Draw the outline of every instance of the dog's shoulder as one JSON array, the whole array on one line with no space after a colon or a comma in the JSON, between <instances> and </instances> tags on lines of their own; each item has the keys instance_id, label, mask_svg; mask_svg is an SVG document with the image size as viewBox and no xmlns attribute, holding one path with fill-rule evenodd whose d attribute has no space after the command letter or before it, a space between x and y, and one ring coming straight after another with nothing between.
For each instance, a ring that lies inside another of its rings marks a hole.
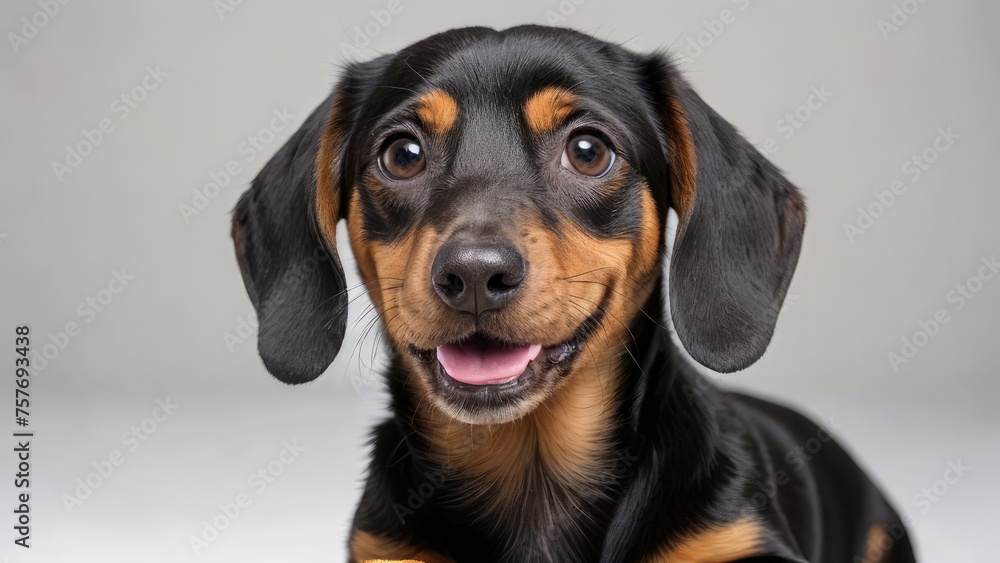
<instances>
[{"instance_id":1,"label":"dog's shoulder","mask_svg":"<svg viewBox=\"0 0 1000 563\"><path fill-rule=\"evenodd\" d=\"M803 554L810 560L839 550L845 561L866 554L873 535L900 523L901 519L866 473L839 441L838 431L847 426L832 418L822 424L787 406L742 393L726 392L724 396L735 418L742 423L757 474L751 478L746 494L754 507L766 515L775 507L782 518L769 518L772 529L802 546L824 546L820 552Z\"/></svg>"}]
</instances>

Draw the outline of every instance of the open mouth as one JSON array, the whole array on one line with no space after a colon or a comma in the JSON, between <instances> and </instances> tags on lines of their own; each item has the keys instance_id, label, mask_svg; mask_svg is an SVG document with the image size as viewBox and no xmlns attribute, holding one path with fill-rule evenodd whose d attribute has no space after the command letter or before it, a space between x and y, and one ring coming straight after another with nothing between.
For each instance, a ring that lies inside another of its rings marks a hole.
<instances>
[{"instance_id":1,"label":"open mouth","mask_svg":"<svg viewBox=\"0 0 1000 563\"><path fill-rule=\"evenodd\" d=\"M477 331L454 342L443 344L432 350L421 350L411 346L411 353L438 375L439 383L455 391L489 391L511 390L524 387L549 375L566 371L603 318L603 309L599 309L582 323L568 340L549 346L544 346L540 343L516 343L506 342L481 331Z\"/></svg>"},{"instance_id":2,"label":"open mouth","mask_svg":"<svg viewBox=\"0 0 1000 563\"><path fill-rule=\"evenodd\" d=\"M524 373L530 362L534 361L542 350L542 344L515 345L484 337L478 333L457 343L444 345L436 347L436 356L446 375L459 382L470 385L486 385L507 383L517 378Z\"/></svg>"}]
</instances>

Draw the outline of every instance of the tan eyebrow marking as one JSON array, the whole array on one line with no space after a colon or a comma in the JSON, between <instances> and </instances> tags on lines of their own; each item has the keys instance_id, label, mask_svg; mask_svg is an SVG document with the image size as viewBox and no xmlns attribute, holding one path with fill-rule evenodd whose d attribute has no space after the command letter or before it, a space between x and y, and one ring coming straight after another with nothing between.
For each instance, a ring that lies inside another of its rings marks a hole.
<instances>
[{"instance_id":1,"label":"tan eyebrow marking","mask_svg":"<svg viewBox=\"0 0 1000 563\"><path fill-rule=\"evenodd\" d=\"M535 133L542 133L550 131L559 126L572 110L576 107L577 97L569 91L559 87L549 86L533 94L524 105L524 117L529 128Z\"/></svg>"},{"instance_id":2,"label":"tan eyebrow marking","mask_svg":"<svg viewBox=\"0 0 1000 563\"><path fill-rule=\"evenodd\" d=\"M454 126L457 121L459 111L457 103L454 98L440 88L436 88L420 96L415 110L425 127L437 134L444 134L449 132Z\"/></svg>"}]
</instances>

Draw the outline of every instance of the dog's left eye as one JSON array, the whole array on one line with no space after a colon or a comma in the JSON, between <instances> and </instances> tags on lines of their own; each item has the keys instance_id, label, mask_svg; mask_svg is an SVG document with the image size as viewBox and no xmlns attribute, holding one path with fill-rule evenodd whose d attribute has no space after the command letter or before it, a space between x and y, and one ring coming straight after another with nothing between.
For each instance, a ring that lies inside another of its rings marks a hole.
<instances>
[{"instance_id":1,"label":"dog's left eye","mask_svg":"<svg viewBox=\"0 0 1000 563\"><path fill-rule=\"evenodd\" d=\"M564 168L578 174L593 177L601 177L609 171L615 161L615 154L605 141L592 133L580 133L572 136L568 140L561 158L561 163Z\"/></svg>"},{"instance_id":2,"label":"dog's left eye","mask_svg":"<svg viewBox=\"0 0 1000 563\"><path fill-rule=\"evenodd\" d=\"M400 137L389 143L384 149L379 159L383 172L392 179L401 180L410 179L423 171L426 165L426 160L421 145L414 139L410 137Z\"/></svg>"}]
</instances>

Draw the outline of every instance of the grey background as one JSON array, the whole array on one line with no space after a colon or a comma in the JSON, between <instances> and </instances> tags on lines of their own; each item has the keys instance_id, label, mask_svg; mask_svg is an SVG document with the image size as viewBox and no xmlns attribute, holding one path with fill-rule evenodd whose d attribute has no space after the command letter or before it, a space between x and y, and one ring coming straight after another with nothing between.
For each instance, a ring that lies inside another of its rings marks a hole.
<instances>
[{"instance_id":1,"label":"grey background","mask_svg":"<svg viewBox=\"0 0 1000 563\"><path fill-rule=\"evenodd\" d=\"M917 545L925 561L988 561L995 557L998 452L997 357L1000 281L988 280L960 311L948 299L949 291L976 275L981 261L1000 251L996 173L1000 52L995 30L1000 8L996 2L928 0L886 39L878 27L902 0L811 2L734 1L616 2L597 0L485 3L403 0L387 25L377 24L372 11L386 10L390 2L243 2L220 17L213 2L70 2L22 45L0 47L4 123L0 139L4 181L0 197L0 341L1 365L13 367L13 327L30 323L35 350L60 339L65 345L32 378L32 549L13 546L13 437L1 438L0 555L11 561L338 561L361 482L368 428L383 415L384 403L370 336L355 355L364 318L325 377L306 387L283 387L264 372L252 341L225 341L251 313L228 239L228 213L252 177L329 90L359 27L378 31L359 58L397 49L436 31L475 23L499 28L561 16L558 22L643 51L669 47L681 56L702 33L703 51L682 67L707 101L761 146L771 137L781 146L771 157L804 192L811 208L803 254L772 348L760 363L722 381L794 405L834 428L903 512L913 513ZM252 502L197 558L188 541L241 492ZM896 373L886 358L941 308L951 319ZM107 117L114 130L60 182L51 165ZM852 244L843 229L898 178L908 189ZM188 222L178 209L234 158L242 170ZM916 182L903 170L906 160L932 146L939 128L949 128L960 137ZM248 483L248 475L276 460L287 439L306 448L263 492ZM249 162L239 146L282 108L296 117ZM132 452L121 437L168 398L179 407ZM64 501L116 449L125 459L81 504L68 511ZM140 85L149 65L168 74L123 120L113 100ZM41 7L35 1L17 0L0 6L0 31L16 34ZM134 279L93 317L78 309L122 269ZM813 87L833 93L789 138L779 120L808 102ZM918 498L959 461L971 469L932 502ZM13 432L13 374L0 389L4 427ZM71 321L81 328L71 339L57 335ZM717 38L707 30L729 10ZM354 282L353 263L346 251L342 256ZM352 325L367 302L356 300Z\"/></svg>"}]
</instances>

